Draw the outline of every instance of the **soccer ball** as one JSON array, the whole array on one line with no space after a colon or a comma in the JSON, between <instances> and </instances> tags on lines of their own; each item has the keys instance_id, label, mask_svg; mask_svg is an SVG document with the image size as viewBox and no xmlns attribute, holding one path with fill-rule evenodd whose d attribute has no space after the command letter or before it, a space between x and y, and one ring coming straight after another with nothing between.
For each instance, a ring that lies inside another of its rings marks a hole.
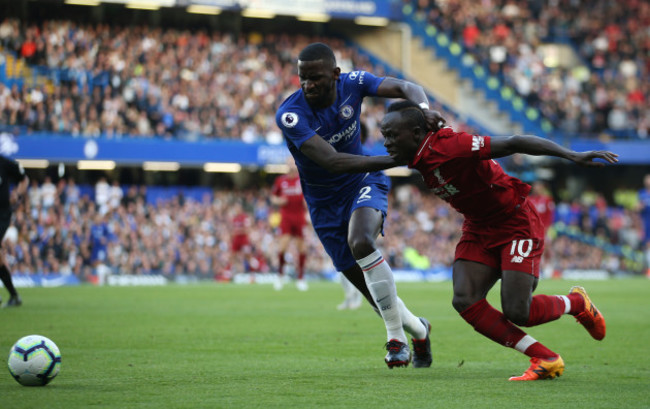
<instances>
[{"instance_id":1,"label":"soccer ball","mask_svg":"<svg viewBox=\"0 0 650 409\"><path fill-rule=\"evenodd\" d=\"M8 365L9 371L19 384L26 386L43 386L47 384L56 377L60 370L61 362L61 355L59 350L55 343L46 337L39 335L29 335L18 340L11 349L8 360Z\"/></svg>"}]
</instances>

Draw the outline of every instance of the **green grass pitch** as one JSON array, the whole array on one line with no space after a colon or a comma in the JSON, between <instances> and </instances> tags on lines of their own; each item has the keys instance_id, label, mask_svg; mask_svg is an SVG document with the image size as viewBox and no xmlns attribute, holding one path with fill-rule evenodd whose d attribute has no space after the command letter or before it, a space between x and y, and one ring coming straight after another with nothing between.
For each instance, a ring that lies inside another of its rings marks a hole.
<instances>
[{"instance_id":1,"label":"green grass pitch","mask_svg":"<svg viewBox=\"0 0 650 409\"><path fill-rule=\"evenodd\" d=\"M602 342L594 341L572 317L566 316L557 321L527 330L531 335L562 355L567 366L563 377L550 381L513 383L507 380L510 375L520 374L529 366L526 356L495 344L474 332L451 308L451 283L398 284L398 292L415 314L426 316L433 324L432 343L435 361L430 369L399 368L389 371L383 362L385 334L383 325L366 304L358 311L338 311L334 308L342 299L342 289L335 283L314 283L308 292L298 292L291 284L279 293L267 285L203 285L130 288L82 287L22 289L23 307L0 310L0 380L0 408L402 408L650 408L650 280L636 279L582 282L608 321L608 335ZM23 387L13 380L5 366L10 346L20 337L35 333L45 335L58 345L62 353L62 372L47 387ZM575 282L547 280L541 282L537 293L565 294ZM489 301L498 306L497 287Z\"/></svg>"}]
</instances>

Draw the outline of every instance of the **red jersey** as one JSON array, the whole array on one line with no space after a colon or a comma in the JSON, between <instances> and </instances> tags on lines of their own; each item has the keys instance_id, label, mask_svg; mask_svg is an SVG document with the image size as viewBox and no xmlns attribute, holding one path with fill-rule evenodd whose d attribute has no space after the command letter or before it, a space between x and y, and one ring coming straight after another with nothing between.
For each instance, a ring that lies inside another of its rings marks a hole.
<instances>
[{"instance_id":1,"label":"red jersey","mask_svg":"<svg viewBox=\"0 0 650 409\"><path fill-rule=\"evenodd\" d=\"M272 190L272 195L285 198L287 199L287 203L281 207L281 214L283 218L287 217L296 216L304 217L305 208L305 204L303 195L299 176L297 174L294 176L286 175L282 175L276 178Z\"/></svg>"},{"instance_id":2,"label":"red jersey","mask_svg":"<svg viewBox=\"0 0 650 409\"><path fill-rule=\"evenodd\" d=\"M233 236L248 236L248 228L250 227L251 223L249 216L244 212L236 214L231 221L231 226L232 230L231 231Z\"/></svg>"},{"instance_id":3,"label":"red jersey","mask_svg":"<svg viewBox=\"0 0 650 409\"><path fill-rule=\"evenodd\" d=\"M553 221L554 217L555 204L550 196L543 194L539 195L532 195L527 198L534 206L541 218L544 225L545 229L549 228Z\"/></svg>"},{"instance_id":4,"label":"red jersey","mask_svg":"<svg viewBox=\"0 0 650 409\"><path fill-rule=\"evenodd\" d=\"M518 179L507 175L498 163L490 159L491 148L489 136L470 135L464 132L455 132L449 128L444 128L435 133L429 133L420 146L415 157L408 166L417 169L422 175L427 186L438 196L448 202L452 207L465 216L464 231L484 231L486 225L491 225L507 219L514 210L522 205L530 191L531 187Z\"/></svg>"}]
</instances>

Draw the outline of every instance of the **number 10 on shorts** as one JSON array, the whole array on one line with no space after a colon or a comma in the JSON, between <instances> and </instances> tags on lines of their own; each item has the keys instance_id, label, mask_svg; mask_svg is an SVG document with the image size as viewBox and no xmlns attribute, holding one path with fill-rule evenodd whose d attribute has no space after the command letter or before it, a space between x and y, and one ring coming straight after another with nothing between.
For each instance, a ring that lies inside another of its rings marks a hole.
<instances>
[{"instance_id":1,"label":"number 10 on shorts","mask_svg":"<svg viewBox=\"0 0 650 409\"><path fill-rule=\"evenodd\" d=\"M510 253L513 257L511 262L515 263L519 263L523 262L524 258L528 256L531 252L533 248L533 243L532 239L522 239L520 240L513 240L512 243Z\"/></svg>"}]
</instances>

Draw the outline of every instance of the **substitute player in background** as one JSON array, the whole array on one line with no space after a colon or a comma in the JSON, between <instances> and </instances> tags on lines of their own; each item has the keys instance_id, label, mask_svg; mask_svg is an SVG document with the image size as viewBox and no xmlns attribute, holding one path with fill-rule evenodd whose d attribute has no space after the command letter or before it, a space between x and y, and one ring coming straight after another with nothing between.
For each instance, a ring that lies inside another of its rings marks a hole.
<instances>
[{"instance_id":1,"label":"substitute player in background","mask_svg":"<svg viewBox=\"0 0 650 409\"><path fill-rule=\"evenodd\" d=\"M432 131L420 107L408 101L391 104L381 124L381 131L385 138L384 146L394 159L420 171L427 186L464 216L463 233L457 246L453 268L453 306L476 331L502 345L516 349L530 357L531 365L522 376L513 376L510 380L519 381L552 378L563 374L564 364L561 357L524 332L518 326L535 326L557 319L564 314L571 314L585 327L594 339L602 340L606 332L605 320L582 287L573 287L567 296L532 295L538 283L540 260L544 244L544 226L536 210L527 198L530 186L506 174L498 163L491 159L518 153L555 156L571 160L584 166L605 166L593 159L601 159L614 164L618 155L605 151L574 152L545 139L534 136L495 137L471 135L448 128ZM485 300L489 291L500 278L502 312L495 309Z\"/></svg>"},{"instance_id":2,"label":"substitute player in background","mask_svg":"<svg viewBox=\"0 0 650 409\"><path fill-rule=\"evenodd\" d=\"M276 122L298 167L304 194L315 231L338 271L342 272L364 295L384 320L387 332L386 354L385 361L389 368L408 365L412 358L405 330L412 335L414 346L413 367L429 367L432 361L429 340L430 324L425 319L414 316L397 295L391 268L378 250L375 240L382 231L383 223L387 210L387 177L379 171L397 165L389 156L363 156L359 133L361 104L365 95L407 99L426 108L426 113L433 126L443 120L437 112L428 110L427 98L422 87L409 82L388 77L380 78L364 71L341 73L332 50L326 44L314 43L304 48L299 54L298 73L301 89L290 95L281 105L276 114Z\"/></svg>"},{"instance_id":3,"label":"substitute player in background","mask_svg":"<svg viewBox=\"0 0 650 409\"><path fill-rule=\"evenodd\" d=\"M281 219L279 227L278 258L278 279L274 284L275 290L281 290L285 280L284 268L286 263L285 254L293 237L295 241L298 253L297 274L296 287L301 291L306 291L308 286L304 278L306 257L306 249L303 230L306 224L305 214L306 208L297 168L293 160L288 160L289 172L276 178L271 193L271 203L279 207Z\"/></svg>"},{"instance_id":4,"label":"substitute player in background","mask_svg":"<svg viewBox=\"0 0 650 409\"><path fill-rule=\"evenodd\" d=\"M544 237L546 241L549 237L548 232L554 220L555 208L555 203L549 192L545 183L541 181L533 181L531 192L528 199L535 208L540 217L544 227ZM551 252L551 248L549 245L542 254L541 265L541 271L545 273L544 276L549 277L553 275L553 268L551 260L553 260L553 256Z\"/></svg>"},{"instance_id":5,"label":"substitute player in background","mask_svg":"<svg viewBox=\"0 0 650 409\"><path fill-rule=\"evenodd\" d=\"M252 249L249 236L252 223L250 216L245 211L242 203L238 201L233 204L230 213L230 223L231 241L230 252L231 256L229 269L231 274L233 273L248 272L248 264Z\"/></svg>"},{"instance_id":6,"label":"substitute player in background","mask_svg":"<svg viewBox=\"0 0 650 409\"><path fill-rule=\"evenodd\" d=\"M535 208L540 217L543 224L545 233L546 233L554 221L555 203L549 193L545 183L538 181L533 182L531 192L528 199Z\"/></svg>"},{"instance_id":7,"label":"substitute player in background","mask_svg":"<svg viewBox=\"0 0 650 409\"><path fill-rule=\"evenodd\" d=\"M11 217L13 212L12 208L26 192L29 181L22 167L15 161L11 159L0 155L0 241L3 240L7 230L11 222ZM10 297L5 307L16 307L21 305L22 301L13 284L12 278L4 256L4 252L0 250L0 279L10 295ZM15 189L10 193L10 183L18 183Z\"/></svg>"}]
</instances>

